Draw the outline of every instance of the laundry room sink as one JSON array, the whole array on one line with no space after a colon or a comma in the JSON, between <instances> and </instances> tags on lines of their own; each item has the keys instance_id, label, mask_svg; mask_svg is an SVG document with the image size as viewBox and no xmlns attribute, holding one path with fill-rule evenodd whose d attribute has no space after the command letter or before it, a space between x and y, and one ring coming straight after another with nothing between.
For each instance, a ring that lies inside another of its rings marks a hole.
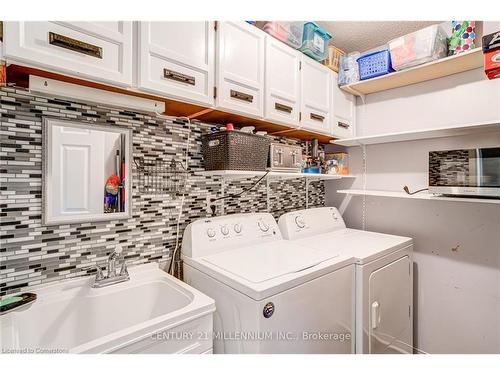
<instances>
[{"instance_id":1,"label":"laundry room sink","mask_svg":"<svg viewBox=\"0 0 500 375\"><path fill-rule=\"evenodd\" d=\"M3 353L202 353L212 352L212 316L215 309L214 301L205 295L159 269L155 262L130 268L130 281L97 289L92 287L93 277L86 277L30 290L37 295L37 300L31 305L19 310L10 312L0 317L1 345Z\"/></svg>"}]
</instances>

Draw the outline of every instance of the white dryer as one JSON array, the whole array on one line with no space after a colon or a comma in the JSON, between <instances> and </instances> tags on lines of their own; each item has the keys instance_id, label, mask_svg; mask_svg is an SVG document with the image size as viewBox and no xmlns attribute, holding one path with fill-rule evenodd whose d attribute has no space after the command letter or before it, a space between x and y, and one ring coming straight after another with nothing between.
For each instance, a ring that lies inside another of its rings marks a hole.
<instances>
[{"instance_id":1,"label":"white dryer","mask_svg":"<svg viewBox=\"0 0 500 375\"><path fill-rule=\"evenodd\" d=\"M346 257L324 249L311 249L305 252L303 247L282 239L278 226L274 218L268 213L252 213L201 219L189 224L184 233L182 247L182 256L184 263L184 281L213 298L217 304L214 316L214 353L354 353L354 298L353 294L354 280L354 268L352 257Z\"/></svg>"},{"instance_id":2,"label":"white dryer","mask_svg":"<svg viewBox=\"0 0 500 375\"><path fill-rule=\"evenodd\" d=\"M308 249L329 249L334 254L354 258L356 279L355 288L356 331L355 336L356 353L413 353L413 282L412 255L413 243L411 238L347 228L342 217L335 207L320 207L286 213L279 218L279 226L284 238Z\"/></svg>"}]
</instances>

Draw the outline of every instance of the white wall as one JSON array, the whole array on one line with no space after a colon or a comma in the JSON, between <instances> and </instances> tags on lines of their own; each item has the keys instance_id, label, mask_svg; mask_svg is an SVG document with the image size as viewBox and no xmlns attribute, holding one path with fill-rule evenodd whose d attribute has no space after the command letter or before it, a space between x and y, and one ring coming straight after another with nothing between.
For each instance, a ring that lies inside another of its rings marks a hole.
<instances>
[{"instance_id":1,"label":"white wall","mask_svg":"<svg viewBox=\"0 0 500 375\"><path fill-rule=\"evenodd\" d=\"M415 242L415 346L422 351L432 353L500 353L500 205L494 204L431 201L375 197L366 197L366 229L376 231L411 236ZM481 71L478 70L368 96L365 107L358 101L358 135L442 126L455 123L500 119L500 80L493 82L485 81ZM427 187L428 150L500 146L500 131L495 133L367 146L367 189L402 191L402 186L407 185L412 189ZM357 228L362 228L362 197L349 197L336 193L336 189L362 188L362 182L360 177L353 181L332 181L327 183L327 204L340 207L348 225ZM361 176L361 147L349 147L351 173ZM457 110L465 103L469 103L469 111Z\"/></svg>"},{"instance_id":2,"label":"white wall","mask_svg":"<svg viewBox=\"0 0 500 375\"><path fill-rule=\"evenodd\" d=\"M366 96L365 105L358 99L357 114L357 136L363 136L389 132L431 128L473 122L496 120L500 119L500 80L487 81L482 69L476 69L467 72L387 91Z\"/></svg>"}]
</instances>

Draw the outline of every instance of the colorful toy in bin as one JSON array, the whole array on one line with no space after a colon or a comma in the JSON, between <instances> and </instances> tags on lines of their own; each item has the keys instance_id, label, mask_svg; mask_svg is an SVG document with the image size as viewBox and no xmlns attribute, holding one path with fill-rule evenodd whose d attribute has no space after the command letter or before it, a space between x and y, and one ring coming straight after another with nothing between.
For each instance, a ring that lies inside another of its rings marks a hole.
<instances>
[{"instance_id":1,"label":"colorful toy in bin","mask_svg":"<svg viewBox=\"0 0 500 375\"><path fill-rule=\"evenodd\" d=\"M120 177L115 174L109 177L106 182L105 187L104 206L104 210L106 213L115 212L119 211L119 206L118 195L121 183Z\"/></svg>"},{"instance_id":2,"label":"colorful toy in bin","mask_svg":"<svg viewBox=\"0 0 500 375\"><path fill-rule=\"evenodd\" d=\"M476 48L475 39L476 37L475 26L476 28L475 21L452 21L452 34L448 41L448 45L449 55L453 55L470 50Z\"/></svg>"},{"instance_id":3,"label":"colorful toy in bin","mask_svg":"<svg viewBox=\"0 0 500 375\"><path fill-rule=\"evenodd\" d=\"M106 192L112 194L112 195L116 195L118 194L118 190L121 182L119 177L117 175L113 175L108 178L108 179L105 186Z\"/></svg>"},{"instance_id":4,"label":"colorful toy in bin","mask_svg":"<svg viewBox=\"0 0 500 375\"><path fill-rule=\"evenodd\" d=\"M326 166L327 174L336 175L348 175L349 173L348 160L349 158L347 153L343 152L337 152L335 153L326 153L325 157L326 161Z\"/></svg>"}]
</instances>

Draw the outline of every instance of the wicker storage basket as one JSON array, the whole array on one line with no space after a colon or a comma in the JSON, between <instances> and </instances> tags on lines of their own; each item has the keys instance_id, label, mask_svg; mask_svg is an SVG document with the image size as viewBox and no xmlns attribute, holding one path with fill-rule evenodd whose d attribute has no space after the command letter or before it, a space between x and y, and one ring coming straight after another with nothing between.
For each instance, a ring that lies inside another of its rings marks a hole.
<instances>
[{"instance_id":1,"label":"wicker storage basket","mask_svg":"<svg viewBox=\"0 0 500 375\"><path fill-rule=\"evenodd\" d=\"M343 51L336 47L332 45L329 45L329 53L327 59L324 60L323 63L332 70L336 72L339 72L340 57L345 54L344 51Z\"/></svg>"},{"instance_id":2,"label":"wicker storage basket","mask_svg":"<svg viewBox=\"0 0 500 375\"><path fill-rule=\"evenodd\" d=\"M206 170L243 170L262 171L266 170L268 159L270 141L267 137L236 131L222 131L202 136L202 149L205 167Z\"/></svg>"}]
</instances>

